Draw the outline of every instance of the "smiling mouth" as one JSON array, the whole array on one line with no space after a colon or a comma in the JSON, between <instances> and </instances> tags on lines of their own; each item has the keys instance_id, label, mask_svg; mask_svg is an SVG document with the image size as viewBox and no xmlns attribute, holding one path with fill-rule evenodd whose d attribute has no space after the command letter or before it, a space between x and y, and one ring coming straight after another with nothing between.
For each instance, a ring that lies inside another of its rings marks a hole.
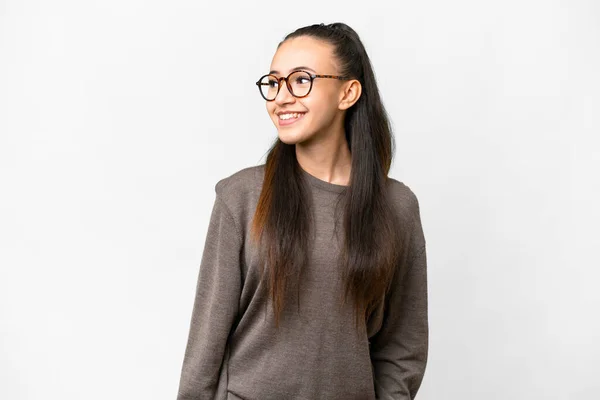
<instances>
[{"instance_id":1,"label":"smiling mouth","mask_svg":"<svg viewBox=\"0 0 600 400\"><path fill-rule=\"evenodd\" d=\"M305 113L304 112L302 113L290 113L282 114L278 115L279 120L282 121L286 121L298 119L302 117Z\"/></svg>"},{"instance_id":2,"label":"smiling mouth","mask_svg":"<svg viewBox=\"0 0 600 400\"><path fill-rule=\"evenodd\" d=\"M307 112L303 112L299 113L286 113L278 115L278 126L281 127L286 127L295 123L303 118L306 113Z\"/></svg>"}]
</instances>

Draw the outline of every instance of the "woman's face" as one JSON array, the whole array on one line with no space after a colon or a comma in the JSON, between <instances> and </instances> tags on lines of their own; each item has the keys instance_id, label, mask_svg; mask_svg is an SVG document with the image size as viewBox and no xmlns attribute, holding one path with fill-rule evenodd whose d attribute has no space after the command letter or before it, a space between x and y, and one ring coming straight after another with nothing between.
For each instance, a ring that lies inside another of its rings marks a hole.
<instances>
[{"instance_id":1,"label":"woman's face","mask_svg":"<svg viewBox=\"0 0 600 400\"><path fill-rule=\"evenodd\" d=\"M294 98L283 81L275 100L266 102L266 108L278 132L279 139L286 144L294 144L307 141L321 135L326 135L343 127L343 120L344 112L338 106L343 96L343 81L327 78L315 78L309 95L302 98ZM314 74L341 75L334 62L333 47L328 43L306 36L302 36L286 40L280 45L273 58L270 68L270 73L278 77L287 77L289 73L297 69L302 69ZM290 119L281 119L280 115L287 113L299 113Z\"/></svg>"}]
</instances>

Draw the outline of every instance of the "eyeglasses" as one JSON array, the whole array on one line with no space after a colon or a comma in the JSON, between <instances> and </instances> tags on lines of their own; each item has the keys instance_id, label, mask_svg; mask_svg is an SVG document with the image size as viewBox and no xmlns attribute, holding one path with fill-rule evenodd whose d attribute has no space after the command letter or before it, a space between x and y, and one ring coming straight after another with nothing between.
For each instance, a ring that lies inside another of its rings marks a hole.
<instances>
[{"instance_id":1,"label":"eyeglasses","mask_svg":"<svg viewBox=\"0 0 600 400\"><path fill-rule=\"evenodd\" d=\"M314 78L329 78L342 80L346 80L346 77L333 75L324 75L312 74L306 71L299 70L291 72L287 77L278 78L277 76L271 74L267 74L261 77L256 83L260 93L263 98L268 101L274 101L281 87L281 81L284 80L289 91L295 98L302 98L308 96L312 88Z\"/></svg>"}]
</instances>

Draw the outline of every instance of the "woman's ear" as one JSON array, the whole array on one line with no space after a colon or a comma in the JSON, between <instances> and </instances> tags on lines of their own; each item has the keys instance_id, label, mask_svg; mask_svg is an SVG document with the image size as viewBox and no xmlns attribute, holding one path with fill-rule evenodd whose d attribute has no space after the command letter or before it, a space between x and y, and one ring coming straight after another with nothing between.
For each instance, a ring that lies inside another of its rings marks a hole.
<instances>
[{"instance_id":1,"label":"woman's ear","mask_svg":"<svg viewBox=\"0 0 600 400\"><path fill-rule=\"evenodd\" d=\"M341 110L345 110L349 108L358 101L362 92L362 85L358 80L354 79L347 82L345 84L342 88L343 90L341 94L339 103L338 108Z\"/></svg>"}]
</instances>

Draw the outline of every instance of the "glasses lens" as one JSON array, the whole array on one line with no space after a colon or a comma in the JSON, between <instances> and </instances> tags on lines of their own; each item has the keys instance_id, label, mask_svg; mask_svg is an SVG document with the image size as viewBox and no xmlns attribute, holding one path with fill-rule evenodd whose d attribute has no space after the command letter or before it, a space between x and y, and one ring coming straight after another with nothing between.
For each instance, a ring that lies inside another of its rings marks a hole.
<instances>
[{"instance_id":1,"label":"glasses lens","mask_svg":"<svg viewBox=\"0 0 600 400\"><path fill-rule=\"evenodd\" d=\"M260 81L259 87L264 98L271 100L275 99L278 90L277 85L278 87L278 83L277 78L271 75L267 75L262 77Z\"/></svg>"},{"instance_id":2,"label":"glasses lens","mask_svg":"<svg viewBox=\"0 0 600 400\"><path fill-rule=\"evenodd\" d=\"M298 96L305 96L309 93L312 84L312 80L309 74L302 71L298 71L291 74L288 79L290 85L292 90L293 95Z\"/></svg>"}]
</instances>

